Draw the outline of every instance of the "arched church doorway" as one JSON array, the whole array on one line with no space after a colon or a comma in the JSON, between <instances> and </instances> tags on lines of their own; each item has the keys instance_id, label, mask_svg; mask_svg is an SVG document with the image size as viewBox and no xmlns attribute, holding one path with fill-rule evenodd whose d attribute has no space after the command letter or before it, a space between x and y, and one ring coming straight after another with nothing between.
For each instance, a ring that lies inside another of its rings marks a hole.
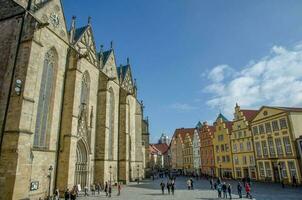
<instances>
[{"instance_id":1,"label":"arched church doorway","mask_svg":"<svg viewBox=\"0 0 302 200\"><path fill-rule=\"evenodd\" d=\"M77 144L76 153L75 173L75 185L81 185L81 188L84 188L86 185L87 187L88 173L88 166L87 151L85 146L82 140L79 140Z\"/></svg>"}]
</instances>

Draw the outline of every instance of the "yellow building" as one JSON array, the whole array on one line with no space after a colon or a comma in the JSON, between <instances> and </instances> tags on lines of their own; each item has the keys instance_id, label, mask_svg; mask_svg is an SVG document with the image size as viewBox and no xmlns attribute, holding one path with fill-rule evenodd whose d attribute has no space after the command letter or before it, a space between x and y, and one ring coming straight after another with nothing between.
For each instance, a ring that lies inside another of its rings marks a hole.
<instances>
[{"instance_id":1,"label":"yellow building","mask_svg":"<svg viewBox=\"0 0 302 200\"><path fill-rule=\"evenodd\" d=\"M302 134L302 108L273 107L263 106L251 123L252 128L258 173L259 180L279 182L282 180L286 183L291 183L294 176L299 183L301 183L301 174L298 163L296 146L295 146L297 138Z\"/></svg>"},{"instance_id":2,"label":"yellow building","mask_svg":"<svg viewBox=\"0 0 302 200\"><path fill-rule=\"evenodd\" d=\"M194 131L189 131L185 133L183 148L183 153L184 169L185 173L192 173L194 171L193 156L193 139Z\"/></svg>"},{"instance_id":3,"label":"yellow building","mask_svg":"<svg viewBox=\"0 0 302 200\"><path fill-rule=\"evenodd\" d=\"M250 128L250 123L252 119L256 116L258 110L246 110L240 109L240 107L236 104L233 123L232 127L231 144L233 158L234 174L234 178L240 179L249 177L253 179L257 179L255 161L254 151L253 144L253 139L252 134Z\"/></svg>"},{"instance_id":4,"label":"yellow building","mask_svg":"<svg viewBox=\"0 0 302 200\"><path fill-rule=\"evenodd\" d=\"M226 177L228 178L233 177L233 169L232 156L230 144L230 138L231 134L232 122L229 121L220 113L216 120L215 124L214 122L215 131L213 139L214 152L215 160L215 171L217 176L222 177Z\"/></svg>"},{"instance_id":5,"label":"yellow building","mask_svg":"<svg viewBox=\"0 0 302 200\"><path fill-rule=\"evenodd\" d=\"M178 128L180 129L176 129L172 138L170 147L171 153L171 161L172 169L182 170L186 169L184 167L184 152L185 154L184 147L184 143L185 137L187 133L192 133L193 136L194 128ZM187 158L187 155L186 156Z\"/></svg>"}]
</instances>

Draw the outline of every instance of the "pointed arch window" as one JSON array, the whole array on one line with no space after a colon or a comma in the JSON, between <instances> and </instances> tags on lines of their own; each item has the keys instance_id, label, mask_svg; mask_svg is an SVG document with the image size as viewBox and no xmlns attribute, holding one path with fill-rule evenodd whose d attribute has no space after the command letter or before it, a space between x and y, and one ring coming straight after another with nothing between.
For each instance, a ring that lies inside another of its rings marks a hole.
<instances>
[{"instance_id":1,"label":"pointed arch window","mask_svg":"<svg viewBox=\"0 0 302 200\"><path fill-rule=\"evenodd\" d=\"M57 60L57 55L56 50L52 49L46 53L42 70L42 75L40 87L39 98L37 112L35 131L34 142L34 147L43 148L47 148L48 142L51 126L52 106L54 89L55 85L55 79Z\"/></svg>"},{"instance_id":2,"label":"pointed arch window","mask_svg":"<svg viewBox=\"0 0 302 200\"><path fill-rule=\"evenodd\" d=\"M115 106L114 93L112 89L113 88L110 88L109 93L109 127L108 144L108 159L111 160L113 159L113 155L114 139L114 120Z\"/></svg>"}]
</instances>

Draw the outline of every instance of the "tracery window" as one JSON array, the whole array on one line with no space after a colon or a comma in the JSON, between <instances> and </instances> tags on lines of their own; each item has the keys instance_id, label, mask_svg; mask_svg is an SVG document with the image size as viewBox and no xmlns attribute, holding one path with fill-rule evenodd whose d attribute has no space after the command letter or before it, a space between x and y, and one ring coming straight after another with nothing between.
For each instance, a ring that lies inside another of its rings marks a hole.
<instances>
[{"instance_id":1,"label":"tracery window","mask_svg":"<svg viewBox=\"0 0 302 200\"><path fill-rule=\"evenodd\" d=\"M34 147L43 148L47 148L48 144L47 140L48 140L50 132L51 126L52 105L51 104L53 96L53 91L55 83L55 68L57 64L57 55L56 50L52 49L46 53L42 70L42 76L41 80L39 96L37 112L35 129L34 142Z\"/></svg>"}]
</instances>

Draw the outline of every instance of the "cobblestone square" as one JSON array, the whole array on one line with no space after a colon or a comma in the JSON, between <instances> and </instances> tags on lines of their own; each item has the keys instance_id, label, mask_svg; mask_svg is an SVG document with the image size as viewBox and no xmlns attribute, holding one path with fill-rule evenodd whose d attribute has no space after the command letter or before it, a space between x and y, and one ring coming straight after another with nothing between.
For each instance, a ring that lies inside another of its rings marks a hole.
<instances>
[{"instance_id":1,"label":"cobblestone square","mask_svg":"<svg viewBox=\"0 0 302 200\"><path fill-rule=\"evenodd\" d=\"M176 180L176 188L174 196L167 194L167 190L165 191L165 195L162 195L159 187L161 180L167 181L166 179L146 180L139 184L135 183L132 183L122 188L121 196L117 196L117 192L114 188L111 199L148 200L176 199L183 200L187 200L191 199L198 200L211 200L218 199L216 190L211 190L209 186L209 182L204 179L198 180L194 180L194 190L186 190L186 177L178 177ZM252 191L253 199L260 200L302 200L302 187L295 188L288 186L283 189L280 184L266 183L261 183L257 182L252 184ZM232 194L233 199L239 199L237 193L236 184L238 183L234 181L224 181L227 183L231 183L233 189ZM100 196L79 197L80 200L89 199L87 200L107 199L103 192ZM245 195L244 191L243 193L244 197ZM247 198L241 198L244 200Z\"/></svg>"}]
</instances>

